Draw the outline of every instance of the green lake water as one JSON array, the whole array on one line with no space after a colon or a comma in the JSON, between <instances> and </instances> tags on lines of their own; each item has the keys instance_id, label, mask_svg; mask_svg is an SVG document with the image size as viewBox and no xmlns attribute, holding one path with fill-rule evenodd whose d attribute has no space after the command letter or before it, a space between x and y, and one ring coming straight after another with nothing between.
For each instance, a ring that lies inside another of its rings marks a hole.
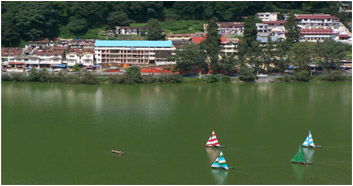
<instances>
[{"instance_id":1,"label":"green lake water","mask_svg":"<svg viewBox=\"0 0 353 186\"><path fill-rule=\"evenodd\" d=\"M350 82L328 83L289 83L213 84L141 85L128 86L122 85L80 85L1 82L1 184L138 184L309 184L352 184L352 86ZM227 171L210 168L211 162L219 152L215 149L203 147L211 134L214 129L221 145L227 145L222 150L227 163L236 168ZM301 165L289 163L306 137L310 129L315 143L323 148L307 149L312 155L313 165ZM112 149L125 151L125 155L121 156L110 153Z\"/></svg>"}]
</instances>

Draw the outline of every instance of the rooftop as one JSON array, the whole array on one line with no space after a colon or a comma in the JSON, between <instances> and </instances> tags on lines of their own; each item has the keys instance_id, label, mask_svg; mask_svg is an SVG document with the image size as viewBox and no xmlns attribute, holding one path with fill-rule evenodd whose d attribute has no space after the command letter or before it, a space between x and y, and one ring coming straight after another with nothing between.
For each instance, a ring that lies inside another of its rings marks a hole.
<instances>
[{"instance_id":1,"label":"rooftop","mask_svg":"<svg viewBox=\"0 0 353 186\"><path fill-rule=\"evenodd\" d=\"M158 41L140 40L100 40L96 40L95 45L97 47L166 47L171 48L172 46L172 41Z\"/></svg>"}]
</instances>

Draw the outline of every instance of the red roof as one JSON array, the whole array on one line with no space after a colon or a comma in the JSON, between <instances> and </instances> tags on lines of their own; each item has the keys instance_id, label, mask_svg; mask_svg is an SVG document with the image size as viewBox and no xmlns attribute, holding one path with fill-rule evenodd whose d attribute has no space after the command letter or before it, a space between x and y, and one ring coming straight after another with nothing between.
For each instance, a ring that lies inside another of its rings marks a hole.
<instances>
[{"instance_id":1,"label":"red roof","mask_svg":"<svg viewBox=\"0 0 353 186\"><path fill-rule=\"evenodd\" d=\"M283 24L287 21L283 20L279 20L281 21L263 21L263 23L268 24Z\"/></svg>"},{"instance_id":2,"label":"red roof","mask_svg":"<svg viewBox=\"0 0 353 186\"><path fill-rule=\"evenodd\" d=\"M342 38L347 38L351 37L351 36L347 34L343 34L341 35L337 35Z\"/></svg>"},{"instance_id":3,"label":"red roof","mask_svg":"<svg viewBox=\"0 0 353 186\"><path fill-rule=\"evenodd\" d=\"M295 18L298 19L340 19L335 17L334 17L328 14L303 14L299 15Z\"/></svg>"},{"instance_id":4,"label":"red roof","mask_svg":"<svg viewBox=\"0 0 353 186\"><path fill-rule=\"evenodd\" d=\"M204 36L200 37L191 37L192 42L196 43L194 44L199 44L200 43L207 38L205 37L207 36ZM225 37L222 36L220 39L221 39L221 43L224 43L228 41Z\"/></svg>"},{"instance_id":5,"label":"red roof","mask_svg":"<svg viewBox=\"0 0 353 186\"><path fill-rule=\"evenodd\" d=\"M300 31L305 32L333 32L333 29L303 29Z\"/></svg>"}]
</instances>

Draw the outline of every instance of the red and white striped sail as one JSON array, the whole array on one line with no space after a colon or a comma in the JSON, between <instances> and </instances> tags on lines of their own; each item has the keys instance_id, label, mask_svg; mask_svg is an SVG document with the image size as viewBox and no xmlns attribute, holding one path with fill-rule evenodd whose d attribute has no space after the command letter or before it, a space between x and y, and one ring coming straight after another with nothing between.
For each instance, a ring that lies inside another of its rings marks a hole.
<instances>
[{"instance_id":1,"label":"red and white striped sail","mask_svg":"<svg viewBox=\"0 0 353 186\"><path fill-rule=\"evenodd\" d=\"M220 147L220 145L217 139L216 135L214 131L212 131L212 135L211 136L208 140L205 146L210 147L214 146L215 147Z\"/></svg>"}]
</instances>

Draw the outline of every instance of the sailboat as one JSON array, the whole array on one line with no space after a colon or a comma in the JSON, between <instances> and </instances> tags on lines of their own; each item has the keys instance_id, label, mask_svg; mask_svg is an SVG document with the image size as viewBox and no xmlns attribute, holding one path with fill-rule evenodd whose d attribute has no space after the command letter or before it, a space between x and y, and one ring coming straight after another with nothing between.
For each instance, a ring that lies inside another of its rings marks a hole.
<instances>
[{"instance_id":1,"label":"sailboat","mask_svg":"<svg viewBox=\"0 0 353 186\"><path fill-rule=\"evenodd\" d=\"M220 151L220 153L218 157L216 159L211 166L211 168L219 168L223 169L228 170L232 168L234 167L232 167L227 165L227 164L222 151Z\"/></svg>"},{"instance_id":2,"label":"sailboat","mask_svg":"<svg viewBox=\"0 0 353 186\"><path fill-rule=\"evenodd\" d=\"M221 147L226 147L223 145L221 146L218 141L218 140L214 131L212 131L212 133L210 137L206 143L205 146L208 147L216 147L220 148Z\"/></svg>"},{"instance_id":3,"label":"sailboat","mask_svg":"<svg viewBox=\"0 0 353 186\"><path fill-rule=\"evenodd\" d=\"M302 144L303 148L304 147L319 148L323 146L316 145L314 144L313 139L311 133L311 131L309 131L309 133L307 137L303 143Z\"/></svg>"},{"instance_id":4,"label":"sailboat","mask_svg":"<svg viewBox=\"0 0 353 186\"><path fill-rule=\"evenodd\" d=\"M299 146L299 150L298 151L295 155L290 162L292 163L305 164L312 164L312 162L308 162L310 161L305 157L301 146Z\"/></svg>"}]
</instances>

